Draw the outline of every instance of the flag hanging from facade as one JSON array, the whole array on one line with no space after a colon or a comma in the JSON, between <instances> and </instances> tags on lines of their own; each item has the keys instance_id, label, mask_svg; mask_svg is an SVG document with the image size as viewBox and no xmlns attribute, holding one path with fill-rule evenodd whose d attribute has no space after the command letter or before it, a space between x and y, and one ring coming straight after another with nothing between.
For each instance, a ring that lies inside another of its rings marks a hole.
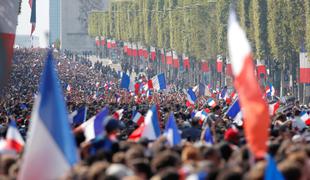
<instances>
[{"instance_id":1,"label":"flag hanging from facade","mask_svg":"<svg viewBox=\"0 0 310 180\"><path fill-rule=\"evenodd\" d=\"M228 44L230 57L232 64L233 72L235 79L234 84L239 96L239 100L241 108L244 121L244 125L245 135L249 148L254 155L259 158L263 158L267 152L267 143L269 134L268 131L270 123L268 108L267 104L263 98L263 94L261 91L259 84L255 75L255 72L253 64L253 57L250 46L245 33L240 26L237 21L235 13L231 11L228 26Z\"/></svg>"}]
</instances>

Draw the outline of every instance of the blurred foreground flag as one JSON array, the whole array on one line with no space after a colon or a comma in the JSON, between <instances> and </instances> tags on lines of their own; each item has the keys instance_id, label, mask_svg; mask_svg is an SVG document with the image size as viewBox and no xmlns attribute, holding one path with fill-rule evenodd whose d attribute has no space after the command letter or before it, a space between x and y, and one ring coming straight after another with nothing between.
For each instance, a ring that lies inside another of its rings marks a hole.
<instances>
[{"instance_id":1,"label":"blurred foreground flag","mask_svg":"<svg viewBox=\"0 0 310 180\"><path fill-rule=\"evenodd\" d=\"M148 111L145 118L144 128L142 132L142 137L148 138L149 140L153 140L157 139L160 135L161 133L159 123L158 114L156 105L153 105Z\"/></svg>"},{"instance_id":2,"label":"blurred foreground flag","mask_svg":"<svg viewBox=\"0 0 310 180\"><path fill-rule=\"evenodd\" d=\"M171 113L165 127L164 135L165 135L169 144L169 145L173 146L177 145L181 143L181 136L177 127L174 117L173 113Z\"/></svg>"},{"instance_id":3,"label":"blurred foreground flag","mask_svg":"<svg viewBox=\"0 0 310 180\"><path fill-rule=\"evenodd\" d=\"M17 24L17 20L19 5L18 0L1 0L0 3L0 87L4 87L3 86L6 82L9 76L9 74L11 67L13 55L13 49L15 37L16 28Z\"/></svg>"},{"instance_id":4,"label":"blurred foreground flag","mask_svg":"<svg viewBox=\"0 0 310 180\"><path fill-rule=\"evenodd\" d=\"M267 157L267 165L265 169L264 178L266 180L284 180L284 178L280 171L278 170L277 165L274 159L269 155Z\"/></svg>"},{"instance_id":5,"label":"blurred foreground flag","mask_svg":"<svg viewBox=\"0 0 310 180\"><path fill-rule=\"evenodd\" d=\"M232 63L233 72L235 79L235 87L239 95L239 102L241 107L242 113L244 120L244 124L245 134L249 147L251 151L256 157L261 158L265 156L267 151L268 130L270 122L269 118L269 114L267 104L262 98L263 94L257 81L253 64L253 58L250 46L245 33L241 28L237 21L236 16L234 12L230 12L228 31L228 42L230 58Z\"/></svg>"},{"instance_id":6,"label":"blurred foreground flag","mask_svg":"<svg viewBox=\"0 0 310 180\"><path fill-rule=\"evenodd\" d=\"M18 177L18 179L58 179L71 169L72 166L78 162L78 155L76 150L76 146L70 127L69 128L68 116L64 100L60 85L53 62L52 52L49 52L41 79L39 94L35 101L34 106L32 111L30 128L21 166Z\"/></svg>"},{"instance_id":7,"label":"blurred foreground flag","mask_svg":"<svg viewBox=\"0 0 310 180\"><path fill-rule=\"evenodd\" d=\"M23 148L25 143L20 133L14 120L11 120L7 131L6 138L7 144L10 149L14 149L17 153L21 152Z\"/></svg>"}]
</instances>

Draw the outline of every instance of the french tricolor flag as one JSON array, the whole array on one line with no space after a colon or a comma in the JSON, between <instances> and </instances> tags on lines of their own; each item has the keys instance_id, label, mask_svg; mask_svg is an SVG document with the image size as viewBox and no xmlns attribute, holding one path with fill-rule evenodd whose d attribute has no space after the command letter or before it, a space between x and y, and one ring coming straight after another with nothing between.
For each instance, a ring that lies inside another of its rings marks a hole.
<instances>
[{"instance_id":1,"label":"french tricolor flag","mask_svg":"<svg viewBox=\"0 0 310 180\"><path fill-rule=\"evenodd\" d=\"M217 72L220 73L222 72L223 63L222 58L222 56L218 55L217 58L216 63L217 61Z\"/></svg>"},{"instance_id":2,"label":"french tricolor flag","mask_svg":"<svg viewBox=\"0 0 310 180\"><path fill-rule=\"evenodd\" d=\"M112 48L111 40L109 38L107 41L107 47L108 49Z\"/></svg>"},{"instance_id":3,"label":"french tricolor flag","mask_svg":"<svg viewBox=\"0 0 310 180\"><path fill-rule=\"evenodd\" d=\"M23 148L25 143L22 137L17 128L16 124L14 120L11 120L7 131L6 138L7 143L7 147L9 147L9 149L14 149L17 153L21 152Z\"/></svg>"},{"instance_id":4,"label":"french tricolor flag","mask_svg":"<svg viewBox=\"0 0 310 180\"><path fill-rule=\"evenodd\" d=\"M270 82L269 84L266 88L266 95L267 97L271 97L275 95L275 90L272 84Z\"/></svg>"},{"instance_id":5,"label":"french tricolor flag","mask_svg":"<svg viewBox=\"0 0 310 180\"><path fill-rule=\"evenodd\" d=\"M0 11L0 65L0 88L6 82L9 77L9 74L11 67L13 55L13 49L15 37L16 28L17 24L17 18L19 9L19 5L18 2L20 1L6 0L1 0L0 3L0 7L2 7Z\"/></svg>"},{"instance_id":6,"label":"french tricolor flag","mask_svg":"<svg viewBox=\"0 0 310 180\"><path fill-rule=\"evenodd\" d=\"M156 56L156 51L155 47L151 47L150 49L151 53L151 60L155 60Z\"/></svg>"},{"instance_id":7,"label":"french tricolor flag","mask_svg":"<svg viewBox=\"0 0 310 180\"><path fill-rule=\"evenodd\" d=\"M145 119L144 127L141 138L142 137L148 138L150 140L155 140L160 136L161 132L159 124L159 121L157 109L156 105L153 105L149 111L147 113Z\"/></svg>"},{"instance_id":8,"label":"french tricolor flag","mask_svg":"<svg viewBox=\"0 0 310 180\"><path fill-rule=\"evenodd\" d=\"M232 119L234 123L238 124L240 127L243 123L242 118L242 112L240 108L239 101L240 100L236 100L229 108L226 113L226 115Z\"/></svg>"},{"instance_id":9,"label":"french tricolor flag","mask_svg":"<svg viewBox=\"0 0 310 180\"><path fill-rule=\"evenodd\" d=\"M170 51L166 52L166 61L167 65L172 65L173 63L172 53L173 52Z\"/></svg>"},{"instance_id":10,"label":"french tricolor flag","mask_svg":"<svg viewBox=\"0 0 310 180\"><path fill-rule=\"evenodd\" d=\"M300 80L299 78L300 83L310 83L310 64L307 53L303 53L305 52L301 53L300 54Z\"/></svg>"},{"instance_id":11,"label":"french tricolor flag","mask_svg":"<svg viewBox=\"0 0 310 180\"><path fill-rule=\"evenodd\" d=\"M216 103L213 98L209 98L207 101L208 106L212 107L212 108L216 106Z\"/></svg>"},{"instance_id":12,"label":"french tricolor flag","mask_svg":"<svg viewBox=\"0 0 310 180\"><path fill-rule=\"evenodd\" d=\"M120 88L123 88L129 90L134 90L134 84L132 80L131 81L130 76L123 72L120 85Z\"/></svg>"},{"instance_id":13,"label":"french tricolor flag","mask_svg":"<svg viewBox=\"0 0 310 180\"><path fill-rule=\"evenodd\" d=\"M100 46L100 41L99 36L96 36L95 40L96 46Z\"/></svg>"},{"instance_id":14,"label":"french tricolor flag","mask_svg":"<svg viewBox=\"0 0 310 180\"><path fill-rule=\"evenodd\" d=\"M269 104L269 115L273 116L274 115L275 115L280 106L280 102L278 100L277 102Z\"/></svg>"},{"instance_id":15,"label":"french tricolor flag","mask_svg":"<svg viewBox=\"0 0 310 180\"><path fill-rule=\"evenodd\" d=\"M240 26L237 21L235 13L231 11L228 26L228 44L230 57L232 64L233 72L235 79L234 81L235 87L239 95L240 105L242 110L242 114L245 122L244 125L245 134L250 151L258 158L263 158L267 153L267 143L269 134L268 131L270 123L268 108L267 104L263 98L262 100L263 95L256 77L253 62L253 57L250 46L245 33Z\"/></svg>"},{"instance_id":16,"label":"french tricolor flag","mask_svg":"<svg viewBox=\"0 0 310 180\"><path fill-rule=\"evenodd\" d=\"M141 123L140 126L131 133L128 138L129 140L138 141L142 136L144 129L145 126L144 123Z\"/></svg>"},{"instance_id":17,"label":"french tricolor flag","mask_svg":"<svg viewBox=\"0 0 310 180\"><path fill-rule=\"evenodd\" d=\"M164 73L160 73L162 74L159 74L155 76L151 79L152 80L148 82L149 89L151 89L151 87L155 90L159 91L160 90L166 89L166 82Z\"/></svg>"},{"instance_id":18,"label":"french tricolor flag","mask_svg":"<svg viewBox=\"0 0 310 180\"><path fill-rule=\"evenodd\" d=\"M194 116L195 117L201 118L199 120L200 125L201 124L207 119L208 115L206 111L204 110L200 110L202 111L197 111Z\"/></svg>"},{"instance_id":19,"label":"french tricolor flag","mask_svg":"<svg viewBox=\"0 0 310 180\"><path fill-rule=\"evenodd\" d=\"M186 91L185 89L184 93L186 94L188 102L191 104L195 104L195 102L197 99L195 92L191 89L193 88L190 88Z\"/></svg>"},{"instance_id":20,"label":"french tricolor flag","mask_svg":"<svg viewBox=\"0 0 310 180\"><path fill-rule=\"evenodd\" d=\"M59 80L57 76L53 62L52 52L49 52L47 60L44 68L38 95L35 101L32 112L30 128L21 166L18 177L18 179L58 179L64 176L78 161L78 154L76 150L76 146L68 120L68 115L64 99Z\"/></svg>"},{"instance_id":21,"label":"french tricolor flag","mask_svg":"<svg viewBox=\"0 0 310 180\"><path fill-rule=\"evenodd\" d=\"M228 87L224 87L219 95L219 99L227 100L225 99L229 98L227 88Z\"/></svg>"},{"instance_id":22,"label":"french tricolor flag","mask_svg":"<svg viewBox=\"0 0 310 180\"><path fill-rule=\"evenodd\" d=\"M303 123L304 121L306 125L310 126L310 116L306 111L302 111L304 112L301 112L300 117L302 121L303 119Z\"/></svg>"},{"instance_id":23,"label":"french tricolor flag","mask_svg":"<svg viewBox=\"0 0 310 180\"><path fill-rule=\"evenodd\" d=\"M124 42L123 49L124 53L127 53L128 47L128 43L126 42Z\"/></svg>"},{"instance_id":24,"label":"french tricolor flag","mask_svg":"<svg viewBox=\"0 0 310 180\"><path fill-rule=\"evenodd\" d=\"M175 119L173 113L171 113L167 122L165 126L164 135L164 137L165 135L170 146L175 146L181 143L181 136L176 124Z\"/></svg>"},{"instance_id":25,"label":"french tricolor flag","mask_svg":"<svg viewBox=\"0 0 310 180\"><path fill-rule=\"evenodd\" d=\"M257 75L260 80L262 76L264 80L265 79L267 78L267 72L265 64L264 65L263 61L259 60L257 60L256 71L257 69Z\"/></svg>"},{"instance_id":26,"label":"french tricolor flag","mask_svg":"<svg viewBox=\"0 0 310 180\"><path fill-rule=\"evenodd\" d=\"M106 107L105 107L96 115L92 117L88 120L81 124L81 125L74 129L74 132L80 132L80 131L84 132L85 138L86 136L86 141L89 141L93 139L99 135L103 133L104 129L103 128L103 122L105 119L109 114L109 109Z\"/></svg>"},{"instance_id":27,"label":"french tricolor flag","mask_svg":"<svg viewBox=\"0 0 310 180\"><path fill-rule=\"evenodd\" d=\"M189 69L190 68L190 64L189 57L184 54L183 55L183 65L184 69Z\"/></svg>"},{"instance_id":28,"label":"french tricolor flag","mask_svg":"<svg viewBox=\"0 0 310 180\"><path fill-rule=\"evenodd\" d=\"M144 121L144 116L142 116L142 114L138 112L136 113L135 114L132 120L134 122L138 125L140 126Z\"/></svg>"},{"instance_id":29,"label":"french tricolor flag","mask_svg":"<svg viewBox=\"0 0 310 180\"><path fill-rule=\"evenodd\" d=\"M123 116L124 109L120 109L116 111L115 111L113 115L113 118L117 120L121 120Z\"/></svg>"}]
</instances>

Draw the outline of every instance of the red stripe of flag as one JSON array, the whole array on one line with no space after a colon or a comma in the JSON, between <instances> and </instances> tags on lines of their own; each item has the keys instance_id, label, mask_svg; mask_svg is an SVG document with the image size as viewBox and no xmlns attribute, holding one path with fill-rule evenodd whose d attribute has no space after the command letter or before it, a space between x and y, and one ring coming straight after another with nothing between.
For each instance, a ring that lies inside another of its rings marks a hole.
<instances>
[{"instance_id":1,"label":"red stripe of flag","mask_svg":"<svg viewBox=\"0 0 310 180\"><path fill-rule=\"evenodd\" d=\"M267 153L267 144L269 133L268 131L270 123L269 114L267 104L263 98L263 94L261 90L255 74L253 63L253 59L251 49L245 33L241 28L237 21L235 13L231 13L229 18L228 37L228 41L230 58L232 62L232 68L235 78L235 87L239 95L239 98L244 121L244 126L245 134L249 148L254 155L258 158L264 158Z\"/></svg>"}]
</instances>

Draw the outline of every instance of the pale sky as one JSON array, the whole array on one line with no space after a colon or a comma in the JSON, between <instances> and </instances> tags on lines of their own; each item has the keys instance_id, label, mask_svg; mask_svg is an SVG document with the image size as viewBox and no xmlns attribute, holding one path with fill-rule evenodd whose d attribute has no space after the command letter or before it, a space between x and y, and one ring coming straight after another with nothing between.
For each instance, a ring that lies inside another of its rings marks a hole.
<instances>
[{"instance_id":1,"label":"pale sky","mask_svg":"<svg viewBox=\"0 0 310 180\"><path fill-rule=\"evenodd\" d=\"M46 47L48 44L48 39L45 35L49 30L49 0L37 0L36 3L36 29L33 35L39 37L40 39L40 47ZM21 13L18 18L18 24L16 32L16 34L29 35L30 35L31 30L31 26L30 19L31 10L28 3L28 0L22 0L22 4Z\"/></svg>"}]
</instances>

